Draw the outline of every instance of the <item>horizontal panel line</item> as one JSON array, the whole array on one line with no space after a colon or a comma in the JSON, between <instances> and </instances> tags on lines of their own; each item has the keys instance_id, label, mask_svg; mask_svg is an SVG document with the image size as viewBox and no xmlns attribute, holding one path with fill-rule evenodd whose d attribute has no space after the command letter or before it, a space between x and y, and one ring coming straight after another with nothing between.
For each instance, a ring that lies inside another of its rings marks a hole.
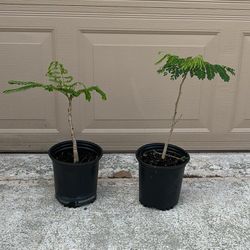
<instances>
[{"instance_id":1,"label":"horizontal panel line","mask_svg":"<svg viewBox=\"0 0 250 250\"><path fill-rule=\"evenodd\" d=\"M170 131L170 129L85 129L81 131L83 132L81 133L88 134L136 134L155 133L169 133ZM206 128L178 128L173 130L176 133L209 133L210 131Z\"/></svg>"},{"instance_id":2,"label":"horizontal panel line","mask_svg":"<svg viewBox=\"0 0 250 250\"><path fill-rule=\"evenodd\" d=\"M124 47L131 48L129 47L136 48L158 48L160 46L166 46L166 43L159 44L155 44L147 45L138 43L132 44L125 44L127 43L121 44L115 44L109 43L111 44L105 43L107 44L97 43L93 43L93 46L96 47L119 47ZM205 46L195 45L185 45L185 48L205 48ZM175 48L184 47L180 45L180 46L174 44L168 43L168 46L175 46Z\"/></svg>"},{"instance_id":3,"label":"horizontal panel line","mask_svg":"<svg viewBox=\"0 0 250 250\"><path fill-rule=\"evenodd\" d=\"M186 28L185 30L181 29L169 30L171 29L163 30L160 29L156 30L149 29L141 28L143 29L137 28L132 28L116 29L118 28L110 29L111 28L105 29L106 28L100 29L94 29L96 28L89 29L81 28L78 30L82 33L87 34L97 34L125 34L141 34L145 35L149 34L150 35L154 34L163 35L186 35L184 34L191 35L198 35L196 34L203 35L216 35L221 31L211 30L191 29L187 30Z\"/></svg>"},{"instance_id":4,"label":"horizontal panel line","mask_svg":"<svg viewBox=\"0 0 250 250\"><path fill-rule=\"evenodd\" d=\"M9 0L0 0L0 5L14 6L16 5L23 6L27 5L28 6L48 6L48 7L52 6L73 7L94 7L98 8L102 7L102 8L106 7L113 8L127 8L131 7L136 8L173 8L180 9L178 8L184 9L182 8L189 9L215 9L213 8L222 9L246 9L250 4L246 1L241 0L237 1L227 1L213 0L215 1L207 0L198 0L174 1L125 1L127 0L121 1L104 1L106 0L98 1L87 1L71 0L69 5L69 1L64 0L56 1L47 1L39 2L41 1Z\"/></svg>"},{"instance_id":5,"label":"horizontal panel line","mask_svg":"<svg viewBox=\"0 0 250 250\"><path fill-rule=\"evenodd\" d=\"M57 134L60 132L56 129L0 129L0 134Z\"/></svg>"},{"instance_id":6,"label":"horizontal panel line","mask_svg":"<svg viewBox=\"0 0 250 250\"><path fill-rule=\"evenodd\" d=\"M46 119L35 119L31 118L33 119L19 118L0 118L1 121L13 121L11 122L15 121L17 122L24 121L46 121Z\"/></svg>"},{"instance_id":7,"label":"horizontal panel line","mask_svg":"<svg viewBox=\"0 0 250 250\"><path fill-rule=\"evenodd\" d=\"M36 32L43 33L52 33L54 30L54 28L35 27L29 27L31 28L27 27L0 27L0 32L27 32L38 33ZM0 13L2 12L1 10Z\"/></svg>"},{"instance_id":8,"label":"horizontal panel line","mask_svg":"<svg viewBox=\"0 0 250 250\"><path fill-rule=\"evenodd\" d=\"M137 14L123 13L119 14L119 13L108 12L100 13L96 12L92 13L79 13L75 12L71 13L65 12L40 12L34 11L30 12L20 11L0 11L1 16L7 16L5 17L14 16L31 17L61 17L65 18L69 17L88 18L110 18L108 19L117 18L126 19L128 18L155 19L155 18L164 20L181 19L186 19L203 21L210 20L236 20L240 21L249 20L249 15L244 14L234 15L236 14L228 15L230 14L225 15L219 14L221 15L211 13L202 15L193 13L191 14L182 13L180 14L176 14L164 13L166 14L158 13L149 13Z\"/></svg>"},{"instance_id":9,"label":"horizontal panel line","mask_svg":"<svg viewBox=\"0 0 250 250\"><path fill-rule=\"evenodd\" d=\"M250 128L235 128L230 131L232 133L250 133Z\"/></svg>"}]
</instances>

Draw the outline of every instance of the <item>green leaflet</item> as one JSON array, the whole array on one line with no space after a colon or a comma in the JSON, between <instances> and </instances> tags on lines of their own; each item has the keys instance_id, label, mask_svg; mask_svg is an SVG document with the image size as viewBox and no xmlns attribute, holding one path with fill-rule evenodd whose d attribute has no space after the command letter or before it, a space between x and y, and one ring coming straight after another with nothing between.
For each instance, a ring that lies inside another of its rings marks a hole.
<instances>
[{"instance_id":1,"label":"green leaflet","mask_svg":"<svg viewBox=\"0 0 250 250\"><path fill-rule=\"evenodd\" d=\"M19 92L29 89L34 88L39 86L30 85L26 85L18 88L10 89L4 91L2 92L6 94L10 93Z\"/></svg>"},{"instance_id":2,"label":"green leaflet","mask_svg":"<svg viewBox=\"0 0 250 250\"><path fill-rule=\"evenodd\" d=\"M85 95L85 99L88 101L90 101L92 97L91 94L92 91L95 91L96 92L101 96L102 100L107 100L106 94L97 86L92 86L88 88L86 87L83 89L77 91L76 96L78 96L83 93Z\"/></svg>"},{"instance_id":3,"label":"green leaflet","mask_svg":"<svg viewBox=\"0 0 250 250\"><path fill-rule=\"evenodd\" d=\"M215 71L214 66L208 63L205 63L205 70L206 70L205 72L207 76L208 81L209 80L211 80L215 77L216 69Z\"/></svg>"},{"instance_id":4,"label":"green leaflet","mask_svg":"<svg viewBox=\"0 0 250 250\"><path fill-rule=\"evenodd\" d=\"M226 82L228 82L230 80L230 76L228 75L226 70L225 67L226 66L218 65L217 64L215 65L214 66L217 72L221 78L222 79Z\"/></svg>"},{"instance_id":5,"label":"green leaflet","mask_svg":"<svg viewBox=\"0 0 250 250\"><path fill-rule=\"evenodd\" d=\"M158 64L162 62L168 55L167 53L166 55L165 55L159 60L154 64Z\"/></svg>"},{"instance_id":6,"label":"green leaflet","mask_svg":"<svg viewBox=\"0 0 250 250\"><path fill-rule=\"evenodd\" d=\"M12 85L29 85L33 83L33 82L18 81L14 80L11 80L7 82Z\"/></svg>"},{"instance_id":7,"label":"green leaflet","mask_svg":"<svg viewBox=\"0 0 250 250\"><path fill-rule=\"evenodd\" d=\"M91 86L93 87L89 87L88 89L91 93L91 91L95 91L101 96L102 100L107 100L107 98L106 93L105 93L97 86Z\"/></svg>"},{"instance_id":8,"label":"green leaflet","mask_svg":"<svg viewBox=\"0 0 250 250\"><path fill-rule=\"evenodd\" d=\"M204 80L206 76L206 72L200 68L199 68L195 70L194 74L198 79L203 80Z\"/></svg>"},{"instance_id":9,"label":"green leaflet","mask_svg":"<svg viewBox=\"0 0 250 250\"><path fill-rule=\"evenodd\" d=\"M62 84L69 83L73 80L73 77L69 75L68 74L68 70L65 68L64 68L63 64L58 62L59 61L52 61L49 66L46 76L48 76L49 81L53 82L54 83L62 85Z\"/></svg>"},{"instance_id":10,"label":"green leaflet","mask_svg":"<svg viewBox=\"0 0 250 250\"><path fill-rule=\"evenodd\" d=\"M85 88L83 93L85 94L85 99L88 101L92 100L91 99L91 95L90 91L86 88Z\"/></svg>"},{"instance_id":11,"label":"green leaflet","mask_svg":"<svg viewBox=\"0 0 250 250\"><path fill-rule=\"evenodd\" d=\"M233 75L235 75L235 70L233 68L227 67L226 66L226 70L232 74Z\"/></svg>"}]
</instances>

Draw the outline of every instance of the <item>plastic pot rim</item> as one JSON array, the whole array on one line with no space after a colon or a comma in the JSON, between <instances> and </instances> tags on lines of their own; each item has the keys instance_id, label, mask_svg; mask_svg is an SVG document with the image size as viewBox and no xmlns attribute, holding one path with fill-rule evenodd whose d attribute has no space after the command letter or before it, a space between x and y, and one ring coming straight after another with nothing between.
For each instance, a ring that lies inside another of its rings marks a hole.
<instances>
[{"instance_id":1,"label":"plastic pot rim","mask_svg":"<svg viewBox=\"0 0 250 250\"><path fill-rule=\"evenodd\" d=\"M96 149L97 158L91 161L87 162L79 162L75 163L71 162L67 162L58 160L54 157L52 152L58 147L64 144L71 143L73 142L70 140L65 140L67 141L62 141L51 146L49 150L48 149L48 154L52 161L57 163L59 164L63 164L64 166L73 167L79 167L83 166L88 167L86 166L91 165L96 162L97 162L102 158L103 154L103 150L99 145L94 143L90 141L81 140L77 140L77 144L79 142L83 144L89 145ZM73 148L72 149L73 151Z\"/></svg>"},{"instance_id":2,"label":"plastic pot rim","mask_svg":"<svg viewBox=\"0 0 250 250\"><path fill-rule=\"evenodd\" d=\"M175 169L182 168L184 164L185 165L190 161L190 157L189 153L182 148L178 146L171 144L169 144L169 147L175 149L179 151L184 155L182 156L186 156L186 160L183 162L177 165L167 167L163 166L159 166L153 165L143 162L140 156L141 152L145 151L146 149L150 147L153 148L154 145L157 148L162 147L162 150L165 144L164 143L160 143L156 142L154 143L144 144L136 150L136 157L139 163L144 166L148 168L157 169L165 169L166 171L170 171Z\"/></svg>"}]
</instances>

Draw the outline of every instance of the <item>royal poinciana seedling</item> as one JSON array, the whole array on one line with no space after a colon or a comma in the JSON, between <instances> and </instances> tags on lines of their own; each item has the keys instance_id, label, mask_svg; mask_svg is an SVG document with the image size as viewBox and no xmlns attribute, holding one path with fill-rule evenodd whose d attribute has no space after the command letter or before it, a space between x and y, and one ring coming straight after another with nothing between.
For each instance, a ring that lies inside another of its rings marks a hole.
<instances>
[{"instance_id":1,"label":"royal poinciana seedling","mask_svg":"<svg viewBox=\"0 0 250 250\"><path fill-rule=\"evenodd\" d=\"M179 103L182 92L182 88L185 81L188 76L192 78L195 77L201 80L207 79L212 80L217 76L218 76L227 83L230 79L230 75L235 75L235 70L227 66L216 64L212 64L205 61L201 55L193 57L182 58L178 56L171 54L164 54L156 64L164 64L156 71L160 74L164 76L170 76L170 80L176 80L180 78L181 82L179 87L173 115L170 126L170 132L164 147L162 154L162 158L163 160L168 156L167 151L174 128L176 124L180 118L177 118L177 114L178 108Z\"/></svg>"},{"instance_id":2,"label":"royal poinciana seedling","mask_svg":"<svg viewBox=\"0 0 250 250\"><path fill-rule=\"evenodd\" d=\"M56 91L60 92L67 97L68 101L68 120L70 128L72 141L73 145L73 155L74 163L77 163L79 161L79 157L77 148L77 144L75 136L73 123L72 118L72 100L76 97L83 95L87 101L90 101L92 96L92 92L95 91L101 96L102 100L106 100L106 94L97 86L93 86L87 87L84 83L76 81L75 82L72 76L68 74L68 70L64 68L63 64L62 64L57 61L52 61L49 66L48 71L46 75L51 83L49 84L42 83L31 81L16 81L12 80L7 83L14 85L18 85L18 88L9 89L4 91L3 93L11 93L18 92L34 88L41 88L47 91L51 92Z\"/></svg>"}]
</instances>

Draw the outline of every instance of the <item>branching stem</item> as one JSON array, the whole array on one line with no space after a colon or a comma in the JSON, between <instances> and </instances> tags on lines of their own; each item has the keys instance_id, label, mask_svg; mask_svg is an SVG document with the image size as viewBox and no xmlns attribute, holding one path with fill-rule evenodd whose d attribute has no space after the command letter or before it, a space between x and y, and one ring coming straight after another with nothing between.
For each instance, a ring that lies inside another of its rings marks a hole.
<instances>
[{"instance_id":1,"label":"branching stem","mask_svg":"<svg viewBox=\"0 0 250 250\"><path fill-rule=\"evenodd\" d=\"M170 154L166 154L166 156L167 156L174 159L181 160L183 161L183 157L178 157ZM159 155L163 154L154 150L155 153Z\"/></svg>"},{"instance_id":2,"label":"branching stem","mask_svg":"<svg viewBox=\"0 0 250 250\"><path fill-rule=\"evenodd\" d=\"M177 112L180 99L182 92L182 88L187 75L188 74L185 74L182 79L181 83L179 87L178 94L175 105L174 113L171 121L170 133L166 142L164 146L164 148L162 154L162 159L165 159L167 152L168 146L170 142L172 134L173 134L174 127L178 121L178 119L176 119Z\"/></svg>"},{"instance_id":3,"label":"branching stem","mask_svg":"<svg viewBox=\"0 0 250 250\"><path fill-rule=\"evenodd\" d=\"M73 155L74 163L80 162L79 161L79 157L78 153L77 144L75 136L74 128L72 118L72 97L68 97L69 104L68 109L68 120L70 128L72 141L73 145Z\"/></svg>"}]
</instances>

